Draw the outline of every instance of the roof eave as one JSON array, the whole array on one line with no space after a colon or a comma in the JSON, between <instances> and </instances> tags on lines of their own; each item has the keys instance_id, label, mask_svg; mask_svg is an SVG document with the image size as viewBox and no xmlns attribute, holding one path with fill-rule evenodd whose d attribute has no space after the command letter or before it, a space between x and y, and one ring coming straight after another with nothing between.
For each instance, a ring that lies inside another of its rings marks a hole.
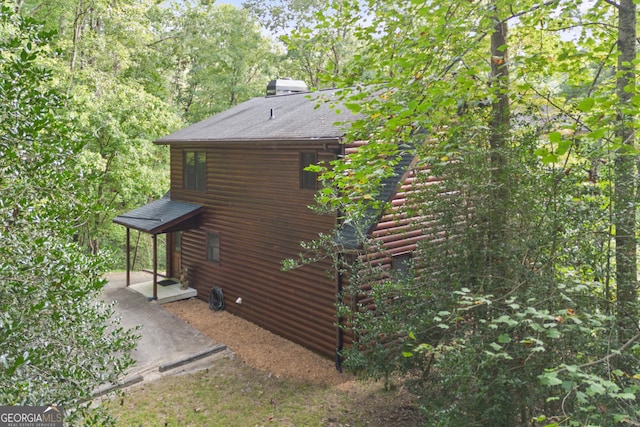
<instances>
[{"instance_id":1,"label":"roof eave","mask_svg":"<svg viewBox=\"0 0 640 427\"><path fill-rule=\"evenodd\" d=\"M163 138L153 141L154 144L161 145L182 145L205 144L219 145L223 144L246 145L252 145L256 146L265 145L294 145L302 143L340 143L343 138L342 134L339 136L324 136L304 138L286 138L248 139L244 138L228 139L172 139L167 139Z\"/></svg>"}]
</instances>

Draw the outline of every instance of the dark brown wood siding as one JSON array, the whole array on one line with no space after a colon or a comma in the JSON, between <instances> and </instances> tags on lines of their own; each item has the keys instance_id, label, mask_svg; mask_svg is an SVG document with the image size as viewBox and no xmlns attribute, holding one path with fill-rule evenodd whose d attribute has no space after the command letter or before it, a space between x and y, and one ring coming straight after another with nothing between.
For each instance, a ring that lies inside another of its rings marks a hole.
<instances>
[{"instance_id":1,"label":"dark brown wood siding","mask_svg":"<svg viewBox=\"0 0 640 427\"><path fill-rule=\"evenodd\" d=\"M416 259L416 250L420 241L436 243L444 237L439 221L432 216L422 215L418 213L422 211L417 204L421 203L427 193L427 187L442 183L440 178L432 176L430 168L424 164L420 165L412 164L405 173L389 201L388 207L369 231L369 237L371 241L367 244L368 252L360 251L360 258L364 265L381 268L384 274L374 277L371 281L359 284L360 294L355 297L360 305L373 309L372 300L369 296L369 292L376 282L390 277L393 267L394 258L405 255L410 254L419 273L421 264L424 260ZM347 146L345 150L346 155L353 153L366 142L356 142ZM353 335L348 333L348 343L353 339ZM348 282L348 277L343 279L344 284ZM367 275L363 272L360 277Z\"/></svg>"},{"instance_id":2,"label":"dark brown wood siding","mask_svg":"<svg viewBox=\"0 0 640 427\"><path fill-rule=\"evenodd\" d=\"M296 257L301 250L300 242L314 239L319 232L329 232L334 225L334 216L319 216L306 207L313 203L315 191L300 188L299 162L301 152L317 151L319 161L335 159L334 153L325 151L322 143L315 146L257 147L245 145L239 147L192 145L171 148L171 199L203 204L205 208L200 228L182 233L182 264L192 268L192 286L197 289L199 298L208 301L210 291L214 286L223 289L226 310L323 355L334 356L336 342L336 278L326 276L331 267L329 260L286 272L281 271L282 260ZM207 192L183 190L182 154L184 150L207 151ZM209 232L220 235L220 263L207 261L206 241ZM243 299L240 305L235 302L237 298Z\"/></svg>"},{"instance_id":3,"label":"dark brown wood siding","mask_svg":"<svg viewBox=\"0 0 640 427\"><path fill-rule=\"evenodd\" d=\"M382 265L384 269L391 270L394 257L415 252L419 242L425 240L438 241L442 236L438 221L431 217L418 215L413 197L414 193L424 190L425 186L436 184L441 181L436 178L418 179L417 174L430 174L430 170L424 167L419 169L412 168L405 176L397 191L392 198L389 209L385 211L373 228L370 233L375 243L370 244L370 248L383 248L382 252L374 249L367 258L372 265Z\"/></svg>"}]
</instances>

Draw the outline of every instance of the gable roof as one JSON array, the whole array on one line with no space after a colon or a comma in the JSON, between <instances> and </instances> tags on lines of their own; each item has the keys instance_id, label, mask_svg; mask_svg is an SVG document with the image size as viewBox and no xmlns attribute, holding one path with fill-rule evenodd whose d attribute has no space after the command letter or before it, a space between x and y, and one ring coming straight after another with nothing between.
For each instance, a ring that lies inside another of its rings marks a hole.
<instances>
[{"instance_id":1,"label":"gable roof","mask_svg":"<svg viewBox=\"0 0 640 427\"><path fill-rule=\"evenodd\" d=\"M254 98L192 125L159 139L153 142L160 144L199 142L213 142L274 141L280 142L308 140L338 140L344 135L347 125L337 125L337 122L350 122L359 117L347 109L336 106L338 89L332 89L315 92Z\"/></svg>"},{"instance_id":2,"label":"gable roof","mask_svg":"<svg viewBox=\"0 0 640 427\"><path fill-rule=\"evenodd\" d=\"M347 249L356 249L363 243L361 233L369 234L380 218L383 210L368 207L364 215L359 224L346 223L342 224L336 232L336 236L335 241ZM400 161L395 165L393 175L386 178L381 182L381 188L380 192L376 198L377 201L388 202L393 197L398 187L409 168L415 156L410 150L402 153Z\"/></svg>"},{"instance_id":3,"label":"gable roof","mask_svg":"<svg viewBox=\"0 0 640 427\"><path fill-rule=\"evenodd\" d=\"M298 142L306 140L321 141L340 141L350 124L363 116L352 112L338 101L339 88L321 91L254 98L155 141L156 144L190 143L209 143L274 142ZM336 235L336 242L350 249L357 248L361 243L358 230L368 233L378 220L383 212L369 207L360 224L342 224ZM383 180L381 190L376 199L385 202L391 199L414 157L412 150L402 153L401 159L395 167L393 175Z\"/></svg>"}]
</instances>

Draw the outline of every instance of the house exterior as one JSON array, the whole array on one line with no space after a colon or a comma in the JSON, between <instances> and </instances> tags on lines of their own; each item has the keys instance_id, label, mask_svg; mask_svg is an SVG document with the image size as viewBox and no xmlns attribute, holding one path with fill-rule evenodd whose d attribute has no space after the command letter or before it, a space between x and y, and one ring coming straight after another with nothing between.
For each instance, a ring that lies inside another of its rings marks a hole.
<instances>
[{"instance_id":1,"label":"house exterior","mask_svg":"<svg viewBox=\"0 0 640 427\"><path fill-rule=\"evenodd\" d=\"M344 125L356 118L344 108L339 115L330 103L336 93L331 90L312 93L292 94L255 98L154 142L170 146L171 196L164 200L164 212L147 214L144 206L128 218L126 214L114 219L116 223L151 233L167 233L167 275L177 277L186 266L190 271L190 286L197 290L199 298L209 302L212 292L222 291L226 310L325 356L334 357L343 344L349 344L352 337L337 327L336 303L345 279L335 272L330 260L323 260L289 271L282 271L282 260L297 257L302 250L300 242L314 240L320 232L329 233L335 228L337 219L331 215L320 216L307 207L313 204L318 183L315 174L304 170L307 165L335 159L358 147L343 145ZM395 257L406 257L423 234L412 229L410 218L398 218L393 208L372 224L369 232L390 249L377 262L391 266ZM411 157L400 164L395 179L386 183L385 197L401 202L412 184ZM134 219L150 224L131 224Z\"/></svg>"}]
</instances>

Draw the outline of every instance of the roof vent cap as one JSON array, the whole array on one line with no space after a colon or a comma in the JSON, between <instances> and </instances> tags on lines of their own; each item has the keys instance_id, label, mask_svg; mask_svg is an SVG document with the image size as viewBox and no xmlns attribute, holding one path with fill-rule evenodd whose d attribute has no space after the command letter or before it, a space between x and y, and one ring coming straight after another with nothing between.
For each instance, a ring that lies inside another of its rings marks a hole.
<instances>
[{"instance_id":1,"label":"roof vent cap","mask_svg":"<svg viewBox=\"0 0 640 427\"><path fill-rule=\"evenodd\" d=\"M284 78L282 79L278 79L272 80L268 83L267 88L267 96L275 96L287 94L308 92L309 91L308 87L304 81L300 80L293 80L289 78Z\"/></svg>"}]
</instances>

